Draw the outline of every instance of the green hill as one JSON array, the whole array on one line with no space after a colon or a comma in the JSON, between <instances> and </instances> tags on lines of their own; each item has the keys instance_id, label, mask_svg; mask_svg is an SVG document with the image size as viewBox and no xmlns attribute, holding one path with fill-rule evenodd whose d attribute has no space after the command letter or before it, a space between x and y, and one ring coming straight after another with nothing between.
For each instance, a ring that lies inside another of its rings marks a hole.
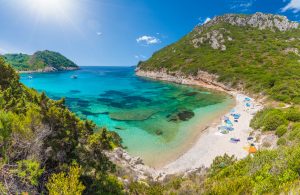
<instances>
[{"instance_id":1,"label":"green hill","mask_svg":"<svg viewBox=\"0 0 300 195\"><path fill-rule=\"evenodd\" d=\"M140 63L138 67L142 70L157 71L165 70L170 73L177 71L186 75L197 75L199 71L204 71L218 75L218 80L234 88L271 96L273 99L290 103L300 103L300 29L298 23L289 21L285 16L257 13L253 15L236 15L230 14L222 16L216 17L207 23L203 25L196 26L190 33L177 42L168 46L157 52L148 60Z\"/></svg>"},{"instance_id":2,"label":"green hill","mask_svg":"<svg viewBox=\"0 0 300 195\"><path fill-rule=\"evenodd\" d=\"M6 62L12 65L16 70L21 71L47 71L45 72L54 71L69 70L78 69L78 66L73 62L62 55L60 53L46 50L44 51L39 51L33 54L34 55L20 54L7 54L3 55L4 58Z\"/></svg>"}]
</instances>

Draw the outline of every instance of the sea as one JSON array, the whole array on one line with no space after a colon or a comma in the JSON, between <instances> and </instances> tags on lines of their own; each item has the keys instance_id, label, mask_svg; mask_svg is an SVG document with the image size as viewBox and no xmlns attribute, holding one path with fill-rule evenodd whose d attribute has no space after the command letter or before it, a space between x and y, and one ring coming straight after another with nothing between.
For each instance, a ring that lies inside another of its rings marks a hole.
<instances>
[{"instance_id":1,"label":"sea","mask_svg":"<svg viewBox=\"0 0 300 195\"><path fill-rule=\"evenodd\" d=\"M193 86L188 86L142 78L135 75L135 67L94 67L82 66L80 70L45 73L21 74L21 82L27 86L40 92L44 92L51 98L57 100L65 97L67 107L81 118L91 120L100 127L106 127L108 130L117 132L122 139L124 148L133 156L138 156L142 158L147 165L154 167L161 167L177 158L190 148L196 139L211 122L222 114L228 111L234 102L233 98L224 93Z\"/></svg>"}]
</instances>

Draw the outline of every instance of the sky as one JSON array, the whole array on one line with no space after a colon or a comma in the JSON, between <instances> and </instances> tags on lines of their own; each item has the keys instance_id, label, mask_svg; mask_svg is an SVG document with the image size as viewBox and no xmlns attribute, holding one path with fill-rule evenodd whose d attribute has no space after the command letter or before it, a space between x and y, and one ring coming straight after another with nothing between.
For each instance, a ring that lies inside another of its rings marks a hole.
<instances>
[{"instance_id":1,"label":"sky","mask_svg":"<svg viewBox=\"0 0 300 195\"><path fill-rule=\"evenodd\" d=\"M230 13L240 13L251 14L257 12L261 12L285 15L291 20L300 22L300 0L0 0L0 53L26 53L31 54L39 50L50 50L59 52L81 66L134 66L141 60L146 60L156 51L178 40L191 31L196 25L205 23L215 16Z\"/></svg>"}]
</instances>

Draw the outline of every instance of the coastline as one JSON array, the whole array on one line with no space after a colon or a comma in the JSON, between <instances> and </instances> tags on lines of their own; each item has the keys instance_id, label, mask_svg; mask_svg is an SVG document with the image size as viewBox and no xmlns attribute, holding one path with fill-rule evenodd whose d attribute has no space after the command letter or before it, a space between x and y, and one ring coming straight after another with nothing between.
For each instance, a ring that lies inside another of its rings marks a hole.
<instances>
[{"instance_id":1,"label":"coastline","mask_svg":"<svg viewBox=\"0 0 300 195\"><path fill-rule=\"evenodd\" d=\"M69 71L78 70L81 68L79 67L66 67L62 70L59 70L52 67L47 67L43 69L34 70L22 71L17 71L17 73L22 74L40 73L58 72L59 71Z\"/></svg>"},{"instance_id":2,"label":"coastline","mask_svg":"<svg viewBox=\"0 0 300 195\"><path fill-rule=\"evenodd\" d=\"M209 167L215 157L226 154L233 155L238 159L245 158L248 154L247 146L249 148L249 143L247 139L252 130L250 127L250 122L256 112L264 107L254 99L251 100L252 108L246 108L244 100L248 96L243 93L230 88L216 81L217 76L209 74L205 72L201 72L198 76L194 77L190 76L186 77L178 73L169 74L164 71L157 72L151 71L144 71L137 69L136 71L136 75L142 77L188 85L193 85L215 90L225 92L235 98L236 102L235 106L232 108L237 113L241 114L241 116L238 123L234 123L233 127L236 129L228 134L221 134L218 129L218 126L222 125L222 119L217 118L207 125L207 128L203 129L199 128L198 135L195 142L191 142L189 149L184 152L180 157L160 168L156 169L145 166L144 169L151 173L155 177L187 172L202 167ZM230 142L230 138L237 138L241 141L237 143ZM230 116L230 112L228 112L223 116Z\"/></svg>"}]
</instances>

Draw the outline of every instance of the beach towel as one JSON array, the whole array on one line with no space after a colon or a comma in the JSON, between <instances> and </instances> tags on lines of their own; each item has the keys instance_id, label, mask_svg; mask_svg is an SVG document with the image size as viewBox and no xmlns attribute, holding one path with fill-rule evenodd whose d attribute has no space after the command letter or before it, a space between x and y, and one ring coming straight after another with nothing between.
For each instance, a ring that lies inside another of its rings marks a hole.
<instances>
[{"instance_id":1,"label":"beach towel","mask_svg":"<svg viewBox=\"0 0 300 195\"><path fill-rule=\"evenodd\" d=\"M230 138L230 141L234 143L236 143L240 142L240 139L236 138Z\"/></svg>"},{"instance_id":2,"label":"beach towel","mask_svg":"<svg viewBox=\"0 0 300 195\"><path fill-rule=\"evenodd\" d=\"M226 122L225 123L228 125L232 126L234 124L228 119L224 121Z\"/></svg>"}]
</instances>

